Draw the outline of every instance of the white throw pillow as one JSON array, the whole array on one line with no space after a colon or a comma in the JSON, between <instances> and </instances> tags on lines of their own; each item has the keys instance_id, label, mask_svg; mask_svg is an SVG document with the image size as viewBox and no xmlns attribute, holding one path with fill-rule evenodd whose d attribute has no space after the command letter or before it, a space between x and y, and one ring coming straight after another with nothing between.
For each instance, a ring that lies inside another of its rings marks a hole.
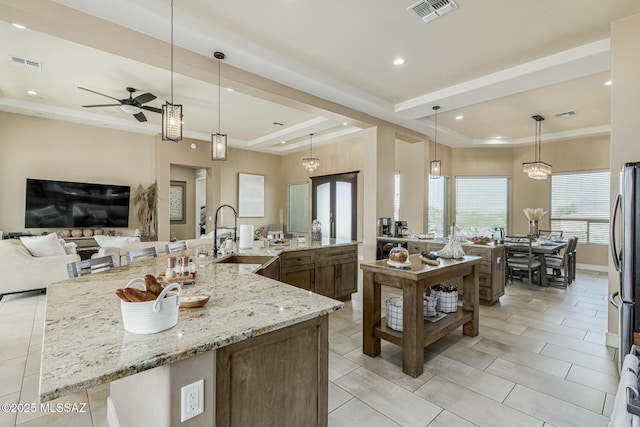
<instances>
[{"instance_id":1,"label":"white throw pillow","mask_svg":"<svg viewBox=\"0 0 640 427\"><path fill-rule=\"evenodd\" d=\"M77 244L74 242L67 242L63 239L59 239L59 242L65 251L66 255L76 255L77 253Z\"/></svg>"},{"instance_id":2,"label":"white throw pillow","mask_svg":"<svg viewBox=\"0 0 640 427\"><path fill-rule=\"evenodd\" d=\"M42 257L62 255L66 254L65 250L59 241L59 239L56 233L51 233L45 236L20 237L20 239L23 244L34 257Z\"/></svg>"},{"instance_id":3,"label":"white throw pillow","mask_svg":"<svg viewBox=\"0 0 640 427\"><path fill-rule=\"evenodd\" d=\"M98 235L94 235L93 237L100 247L116 247L121 248L128 244L140 242L139 237L113 236Z\"/></svg>"}]
</instances>

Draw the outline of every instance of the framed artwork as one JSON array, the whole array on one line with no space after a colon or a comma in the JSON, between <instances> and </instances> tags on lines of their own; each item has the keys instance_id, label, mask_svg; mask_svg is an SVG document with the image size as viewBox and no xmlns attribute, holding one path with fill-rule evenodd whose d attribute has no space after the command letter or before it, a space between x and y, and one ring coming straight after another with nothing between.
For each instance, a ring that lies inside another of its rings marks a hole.
<instances>
[{"instance_id":1,"label":"framed artwork","mask_svg":"<svg viewBox=\"0 0 640 427\"><path fill-rule=\"evenodd\" d=\"M242 173L238 173L238 217L264 217L264 176Z\"/></svg>"},{"instance_id":2,"label":"framed artwork","mask_svg":"<svg viewBox=\"0 0 640 427\"><path fill-rule=\"evenodd\" d=\"M170 224L186 224L186 181L170 181L169 209L170 217Z\"/></svg>"}]
</instances>

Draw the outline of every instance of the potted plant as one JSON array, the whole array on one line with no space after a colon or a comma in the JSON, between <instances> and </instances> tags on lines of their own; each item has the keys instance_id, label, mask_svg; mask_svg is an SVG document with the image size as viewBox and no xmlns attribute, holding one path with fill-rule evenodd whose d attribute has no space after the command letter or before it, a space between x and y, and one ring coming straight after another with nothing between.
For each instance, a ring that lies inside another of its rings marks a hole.
<instances>
[{"instance_id":1,"label":"potted plant","mask_svg":"<svg viewBox=\"0 0 640 427\"><path fill-rule=\"evenodd\" d=\"M146 187L144 187L140 184L137 189L133 200L134 204L138 206L137 217L140 227L141 233L143 237L151 238L157 236L157 221L158 199L158 194L157 183L156 182Z\"/></svg>"}]
</instances>

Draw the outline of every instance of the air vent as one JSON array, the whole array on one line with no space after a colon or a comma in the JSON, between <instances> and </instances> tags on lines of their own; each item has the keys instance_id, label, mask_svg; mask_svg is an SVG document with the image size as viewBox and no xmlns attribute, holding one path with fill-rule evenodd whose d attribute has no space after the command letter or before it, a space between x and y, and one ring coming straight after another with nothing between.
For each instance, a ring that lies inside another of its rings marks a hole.
<instances>
[{"instance_id":1,"label":"air vent","mask_svg":"<svg viewBox=\"0 0 640 427\"><path fill-rule=\"evenodd\" d=\"M457 4L451 0L422 0L406 8L414 13L425 22L430 22L458 8Z\"/></svg>"},{"instance_id":2,"label":"air vent","mask_svg":"<svg viewBox=\"0 0 640 427\"><path fill-rule=\"evenodd\" d=\"M576 111L575 110L572 110L568 111L557 113L554 114L555 117L560 118L568 117L576 115Z\"/></svg>"},{"instance_id":3,"label":"air vent","mask_svg":"<svg viewBox=\"0 0 640 427\"><path fill-rule=\"evenodd\" d=\"M39 62L14 56L9 56L9 63L16 66L23 67L28 69L40 71L42 70L42 66Z\"/></svg>"}]
</instances>

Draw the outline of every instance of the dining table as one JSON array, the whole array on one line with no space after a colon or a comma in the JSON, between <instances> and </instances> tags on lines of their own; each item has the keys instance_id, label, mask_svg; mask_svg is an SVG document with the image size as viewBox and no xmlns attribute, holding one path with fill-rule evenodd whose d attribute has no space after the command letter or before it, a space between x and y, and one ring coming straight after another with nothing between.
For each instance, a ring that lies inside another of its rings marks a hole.
<instances>
[{"instance_id":1,"label":"dining table","mask_svg":"<svg viewBox=\"0 0 640 427\"><path fill-rule=\"evenodd\" d=\"M563 240L551 240L542 242L538 241L531 244L531 253L537 257L541 264L540 271L540 285L549 287L549 279L547 274L546 259L546 255L556 254L568 245L568 242ZM507 253L511 252L516 253L529 253L529 245L527 242L521 241L510 242L506 241L505 246Z\"/></svg>"}]
</instances>

